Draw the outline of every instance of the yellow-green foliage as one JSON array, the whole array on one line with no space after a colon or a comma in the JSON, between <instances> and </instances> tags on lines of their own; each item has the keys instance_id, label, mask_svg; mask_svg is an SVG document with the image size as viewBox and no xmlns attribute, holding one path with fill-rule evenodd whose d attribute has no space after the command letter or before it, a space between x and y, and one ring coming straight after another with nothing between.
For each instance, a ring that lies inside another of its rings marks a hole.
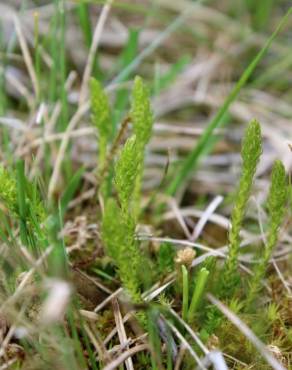
<instances>
[{"instance_id":1,"label":"yellow-green foliage","mask_svg":"<svg viewBox=\"0 0 292 370\"><path fill-rule=\"evenodd\" d=\"M222 273L219 284L220 290L215 292L224 299L231 299L228 304L231 306L234 295L238 274L237 276L238 259L240 240L240 232L246 206L250 193L253 179L258 161L262 151L260 126L257 121L252 121L248 127L242 145L242 150L243 168L239 186L231 219L232 228L229 235L229 254ZM267 228L267 236L262 257L259 263L255 264L253 276L249 279L249 287L246 301L241 301L245 304L241 309L248 313L260 290L261 286L261 281L264 277L274 248L277 242L279 234L279 229L283 221L286 203L288 195L288 181L284 166L281 161L277 160L274 164L272 171L270 188L267 200L268 221ZM207 310L207 321L204 327L204 331L211 333L215 331L219 326L222 327L224 321L220 313L213 306Z\"/></svg>"},{"instance_id":2,"label":"yellow-green foliage","mask_svg":"<svg viewBox=\"0 0 292 370\"><path fill-rule=\"evenodd\" d=\"M283 221L286 203L288 195L288 185L287 176L285 172L285 169L281 161L277 160L274 164L271 179L271 184L267 201L267 207L269 218L267 232L267 238L266 243L261 261L256 265L252 279L250 283L250 288L248 294L248 305L251 304L260 288L261 284L260 283L261 279L263 278L273 251L278 239L279 229Z\"/></svg>"},{"instance_id":3,"label":"yellow-green foliage","mask_svg":"<svg viewBox=\"0 0 292 370\"><path fill-rule=\"evenodd\" d=\"M143 171L144 155L144 149L151 136L153 117L150 105L149 93L141 78L136 77L134 84L132 96L132 104L130 116L132 121L134 134L128 139L119 154L115 166L114 182L119 203L114 199L110 199L106 202L102 225L102 237L107 253L111 256L119 271L120 277L124 286L128 291L135 302L141 301L140 290L140 282L142 259L137 243L134 236L135 231L137 210L141 205L136 201L140 199L141 180Z\"/></svg>"},{"instance_id":4,"label":"yellow-green foliage","mask_svg":"<svg viewBox=\"0 0 292 370\"><path fill-rule=\"evenodd\" d=\"M36 184L27 180L23 171L23 177L17 176L19 172L9 171L2 166L0 166L0 200L8 210L8 215L14 218L18 221L20 229L19 233L22 243L28 247L31 247L34 252L47 246L47 235L46 224L47 214L42 200L40 197Z\"/></svg>"},{"instance_id":5,"label":"yellow-green foliage","mask_svg":"<svg viewBox=\"0 0 292 370\"><path fill-rule=\"evenodd\" d=\"M140 301L139 284L139 268L141 267L140 256L137 244L134 238L135 226L135 221L131 211L131 202L141 159L140 153L137 149L136 140L135 136L131 136L126 142L121 151L115 167L115 182L117 193L121 207L118 206L116 200L110 199L106 205L102 225L102 238L105 244L108 253L113 259L119 270L119 274L123 284L130 294L132 299L136 302Z\"/></svg>"},{"instance_id":6,"label":"yellow-green foliage","mask_svg":"<svg viewBox=\"0 0 292 370\"><path fill-rule=\"evenodd\" d=\"M261 131L259 123L255 120L252 120L248 126L243 139L242 144L241 157L242 155L242 171L238 188L236 195L235 203L231 217L231 228L229 234L229 250L228 255L223 272L222 283L224 291L228 294L232 294L232 287L235 278L238 265L238 259L240 243L240 232L244 217L246 207L251 191L252 184L256 169L262 150L262 146Z\"/></svg>"},{"instance_id":7,"label":"yellow-green foliage","mask_svg":"<svg viewBox=\"0 0 292 370\"><path fill-rule=\"evenodd\" d=\"M111 111L109 101L107 96L104 92L101 84L96 79L92 78L90 82L91 99L92 121L93 125L97 128L99 136L99 163L102 167L104 164L108 144L112 134L112 126Z\"/></svg>"},{"instance_id":8,"label":"yellow-green foliage","mask_svg":"<svg viewBox=\"0 0 292 370\"><path fill-rule=\"evenodd\" d=\"M17 190L16 181L14 177L2 166L0 166L0 199L10 212L16 213L17 211Z\"/></svg>"},{"instance_id":9,"label":"yellow-green foliage","mask_svg":"<svg viewBox=\"0 0 292 370\"><path fill-rule=\"evenodd\" d=\"M120 277L123 284L126 289L130 294L132 299L136 302L140 302L139 279L139 267L141 267L140 256L137 244L134 238L135 224L129 213L125 214L120 208L114 199L109 199L106 204L105 211L102 222L102 239L105 245L107 254L112 258L118 268Z\"/></svg>"},{"instance_id":10,"label":"yellow-green foliage","mask_svg":"<svg viewBox=\"0 0 292 370\"><path fill-rule=\"evenodd\" d=\"M16 178L12 172L7 170L2 166L0 166L0 200L11 213L15 215L19 215L19 211L17 183ZM30 182L26 181L26 185L25 202L28 204L31 211L28 216L31 220L39 224L45 221L46 215L45 209L43 203L40 198L37 190L35 186Z\"/></svg>"},{"instance_id":11,"label":"yellow-green foliage","mask_svg":"<svg viewBox=\"0 0 292 370\"><path fill-rule=\"evenodd\" d=\"M285 206L288 194L288 183L286 174L284 166L280 160L277 160L274 164L272 172L270 189L267 201L267 205L269 217L268 229L267 250L271 250L275 245L277 241L278 237L278 232L282 222L285 210Z\"/></svg>"},{"instance_id":12,"label":"yellow-green foliage","mask_svg":"<svg viewBox=\"0 0 292 370\"><path fill-rule=\"evenodd\" d=\"M139 209L142 179L144 170L144 155L145 147L151 138L153 122L154 120L153 113L151 108L149 90L141 78L137 76L135 79L132 93L131 110L130 114L136 139L137 146L140 153L141 158L141 162L138 174L137 174L133 198L134 198L135 205L133 210L137 216L140 210Z\"/></svg>"},{"instance_id":13,"label":"yellow-green foliage","mask_svg":"<svg viewBox=\"0 0 292 370\"><path fill-rule=\"evenodd\" d=\"M150 103L149 89L146 86L141 78L137 76L135 79L132 94L131 113L130 113L133 125L134 132L137 138L137 142L143 151L145 146L149 141L151 137L152 132L153 120L153 114Z\"/></svg>"},{"instance_id":14,"label":"yellow-green foliage","mask_svg":"<svg viewBox=\"0 0 292 370\"><path fill-rule=\"evenodd\" d=\"M137 143L136 136L134 135L127 140L122 150L121 151L115 167L115 183L117 191L118 196L123 210L126 210L130 205L131 199L133 195L136 179L139 173L139 169L141 165L141 154L138 148Z\"/></svg>"}]
</instances>

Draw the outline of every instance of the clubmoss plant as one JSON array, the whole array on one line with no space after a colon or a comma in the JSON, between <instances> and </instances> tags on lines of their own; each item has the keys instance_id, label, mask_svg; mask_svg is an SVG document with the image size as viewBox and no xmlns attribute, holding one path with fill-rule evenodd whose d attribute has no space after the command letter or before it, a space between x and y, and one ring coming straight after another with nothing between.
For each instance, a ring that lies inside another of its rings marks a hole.
<instances>
[{"instance_id":1,"label":"clubmoss plant","mask_svg":"<svg viewBox=\"0 0 292 370\"><path fill-rule=\"evenodd\" d=\"M148 88L143 81L141 77L137 76L134 81L132 96L131 109L130 114L133 126L133 130L136 136L136 140L138 152L141 157L141 163L137 177L135 185L134 195L135 203L135 213L138 214L139 212L139 208L142 178L143 178L144 166L145 148L151 137L152 133L152 129L154 118L150 102L150 93Z\"/></svg>"},{"instance_id":2,"label":"clubmoss plant","mask_svg":"<svg viewBox=\"0 0 292 370\"><path fill-rule=\"evenodd\" d=\"M258 121L252 120L248 126L243 139L242 144L241 157L242 155L242 171L236 197L235 203L231 217L231 228L229 234L229 250L227 259L225 263L221 280L221 285L222 295L232 295L234 286L236 285L236 279L238 264L238 260L240 244L240 233L243 222L246 207L251 191L253 180L259 159L262 152L262 147L261 130Z\"/></svg>"},{"instance_id":3,"label":"clubmoss plant","mask_svg":"<svg viewBox=\"0 0 292 370\"><path fill-rule=\"evenodd\" d=\"M118 269L121 280L124 286L130 295L133 301L137 303L141 301L140 290L139 267L141 267L140 261L141 259L138 248L137 243L134 238L135 224L132 218L124 213L118 205L115 199L111 198L107 201L102 222L102 238L108 255L112 258ZM129 262L131 266L129 269Z\"/></svg>"},{"instance_id":4,"label":"clubmoss plant","mask_svg":"<svg viewBox=\"0 0 292 370\"><path fill-rule=\"evenodd\" d=\"M128 139L121 151L115 166L115 183L120 206L117 204L116 200L112 199L107 203L103 220L102 229L102 236L109 253L117 265L121 279L123 284L130 294L132 299L136 302L140 300L139 285L139 268L141 265L141 257L139 253L137 243L134 238L135 226L136 223L131 211L132 199L137 177L139 172L139 167L141 163L141 157L137 148L136 139L135 135ZM129 268L129 261L131 261L131 268Z\"/></svg>"},{"instance_id":5,"label":"clubmoss plant","mask_svg":"<svg viewBox=\"0 0 292 370\"><path fill-rule=\"evenodd\" d=\"M232 227L229 236L229 253L228 258L223 268L222 276L219 283L220 288L219 293L223 299L229 299L231 304L232 300L236 299L234 295L237 279L237 270L240 239L240 231L243 220L245 208L250 194L252 182L261 152L261 140L260 127L257 121L252 121L248 127L242 145L242 150L243 168L236 200L231 219ZM254 273L249 283L249 288L244 306L245 312L249 312L254 301L261 288L261 281L264 277L266 270L274 248L277 242L279 234L279 229L283 221L286 203L288 196L288 181L284 166L281 161L277 160L273 167L271 178L271 183L267 201L267 209L269 217L267 228L267 238L262 258L259 263L255 266ZM214 307L210 307L207 311L207 321L203 329L204 333L212 333L223 323L223 319L220 313Z\"/></svg>"},{"instance_id":6,"label":"clubmoss plant","mask_svg":"<svg viewBox=\"0 0 292 370\"><path fill-rule=\"evenodd\" d=\"M143 81L141 77L137 76L134 81L134 84L132 94L132 99L131 110L130 114L132 119L134 132L137 138L138 146L139 144L140 149L144 151L145 147L149 141L151 137L152 133L153 119L153 113L151 108L149 90Z\"/></svg>"},{"instance_id":7,"label":"clubmoss plant","mask_svg":"<svg viewBox=\"0 0 292 370\"><path fill-rule=\"evenodd\" d=\"M120 203L123 211L127 213L127 208L131 206L131 202L133 195L134 187L135 189L136 180L140 170L142 157L137 144L136 136L134 135L126 141L126 142L121 152L116 164L115 169L115 183Z\"/></svg>"},{"instance_id":8,"label":"clubmoss plant","mask_svg":"<svg viewBox=\"0 0 292 370\"><path fill-rule=\"evenodd\" d=\"M150 107L149 96L143 82L140 78L136 78L134 84L131 117L134 133L126 142L124 146L121 150L115 165L115 170L114 181L117 194L118 202L112 198L106 204L102 225L102 238L108 253L114 261L118 269L123 284L128 291L135 302L141 301L140 290L140 271L142 258L134 234L137 221L137 209L139 210L140 206L137 202L140 196L142 172L144 161L144 153L145 147L151 136L152 120L152 115ZM129 268L129 260L131 264L131 268Z\"/></svg>"},{"instance_id":9,"label":"clubmoss plant","mask_svg":"<svg viewBox=\"0 0 292 370\"><path fill-rule=\"evenodd\" d=\"M112 122L111 111L109 102L108 98L103 89L100 83L96 79L92 78L90 81L91 103L92 117L92 121L93 125L97 128L99 137L99 167L101 170L105 163L107 148L109 142L112 134Z\"/></svg>"},{"instance_id":10,"label":"clubmoss plant","mask_svg":"<svg viewBox=\"0 0 292 370\"><path fill-rule=\"evenodd\" d=\"M282 223L286 207L285 207L288 195L288 181L284 166L280 160L277 160L274 164L272 171L270 188L267 201L267 207L269 218L267 232L267 238L262 258L255 268L253 277L250 282L247 301L248 302L247 306L250 306L254 300L261 287L261 279L263 278L273 251L277 243L279 235L279 229Z\"/></svg>"}]
</instances>

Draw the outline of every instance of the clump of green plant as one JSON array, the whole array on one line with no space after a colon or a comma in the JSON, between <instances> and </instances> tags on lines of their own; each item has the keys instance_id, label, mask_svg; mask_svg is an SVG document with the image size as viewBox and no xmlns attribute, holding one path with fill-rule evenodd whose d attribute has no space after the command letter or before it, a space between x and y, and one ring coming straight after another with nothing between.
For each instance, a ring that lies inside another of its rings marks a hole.
<instances>
[{"instance_id":1,"label":"clump of green plant","mask_svg":"<svg viewBox=\"0 0 292 370\"><path fill-rule=\"evenodd\" d=\"M43 239L43 233L41 229L44 225L47 215L44 205L39 195L36 185L27 179L24 172L24 165L22 161L16 162L16 171L8 171L2 165L0 168L0 200L8 210L10 215L15 217L18 219L20 227L20 236L24 245L31 246L35 249L36 245L36 239Z\"/></svg>"},{"instance_id":2,"label":"clump of green plant","mask_svg":"<svg viewBox=\"0 0 292 370\"><path fill-rule=\"evenodd\" d=\"M260 126L258 122L254 120L248 125L242 144L242 152L243 167L233 211L231 217L231 229L229 235L229 250L227 258L222 271L216 271L219 275L219 287L215 284L214 288L217 294L231 305L236 297L235 293L239 282L238 264L240 245L240 232L244 219L245 210L251 191L252 184L256 169L262 150L262 143ZM238 312L242 310L247 314L251 313L251 306L254 302L261 288L261 281L264 277L271 256L279 236L279 230L283 220L288 193L288 182L284 166L278 159L274 164L272 171L270 188L267 200L267 208L269 220L267 226L267 236L262 257L260 257L260 262L256 264L252 275L248 280L247 298L238 310ZM222 328L225 322L220 312L213 305L207 309L206 316L206 321L202 328L202 337L207 338L211 334L215 332L218 327Z\"/></svg>"},{"instance_id":3,"label":"clump of green plant","mask_svg":"<svg viewBox=\"0 0 292 370\"><path fill-rule=\"evenodd\" d=\"M242 226L248 200L250 196L253 180L259 159L262 152L262 147L261 130L258 121L253 120L248 126L243 139L241 152L242 160L242 170L234 206L231 217L231 227L229 233L229 249L227 258L222 272L221 281L221 294L223 295L232 296L238 280L238 276L237 272L238 268L238 259L240 247L240 233Z\"/></svg>"},{"instance_id":4,"label":"clump of green plant","mask_svg":"<svg viewBox=\"0 0 292 370\"><path fill-rule=\"evenodd\" d=\"M16 220L19 226L19 235L22 245L26 247L36 256L40 256L49 245L54 246L53 250L48 258L48 272L53 275L62 275L67 274L67 267L65 247L61 241L58 235L60 231L62 221L60 218L59 210L55 213L49 214L45 203L41 197L39 191L36 181L29 181L25 174L24 161L17 161L15 170L6 170L2 165L0 168L0 200L8 210L9 217Z\"/></svg>"},{"instance_id":5,"label":"clump of green plant","mask_svg":"<svg viewBox=\"0 0 292 370\"><path fill-rule=\"evenodd\" d=\"M141 185L141 181L143 172L145 147L151 136L153 120L153 115L150 106L148 91L141 78L136 77L134 84L132 98L132 106L130 114L130 118L133 124L133 129L134 133L126 142L119 154L114 169L114 182L118 199L112 197L106 201L102 224L102 238L107 252L117 266L121 280L124 286L129 293L133 301L137 302L141 301L140 287L141 283L140 279L142 262L142 257L135 239L135 231L137 220L137 216L140 206L136 201L140 199Z\"/></svg>"},{"instance_id":6,"label":"clump of green plant","mask_svg":"<svg viewBox=\"0 0 292 370\"><path fill-rule=\"evenodd\" d=\"M271 184L267 201L267 207L269 219L267 230L267 239L264 248L263 255L260 261L254 270L254 274L250 281L247 301L249 306L254 300L261 287L261 279L263 278L273 251L278 239L279 233L279 229L283 221L285 211L285 207L288 195L288 183L285 169L281 161L277 160L274 164L271 177Z\"/></svg>"},{"instance_id":7,"label":"clump of green plant","mask_svg":"<svg viewBox=\"0 0 292 370\"><path fill-rule=\"evenodd\" d=\"M0 200L11 213L16 214L17 212L17 186L15 177L8 171L2 166L0 166Z\"/></svg>"}]
</instances>

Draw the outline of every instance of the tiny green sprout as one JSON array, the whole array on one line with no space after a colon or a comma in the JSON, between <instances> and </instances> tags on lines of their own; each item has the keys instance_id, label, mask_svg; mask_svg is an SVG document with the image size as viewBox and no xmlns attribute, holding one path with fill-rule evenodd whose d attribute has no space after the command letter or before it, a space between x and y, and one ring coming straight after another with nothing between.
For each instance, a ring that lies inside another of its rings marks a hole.
<instances>
[{"instance_id":1,"label":"tiny green sprout","mask_svg":"<svg viewBox=\"0 0 292 370\"><path fill-rule=\"evenodd\" d=\"M243 222L246 207L251 191L252 185L258 162L262 152L262 146L261 129L258 121L252 119L246 130L242 143L242 148L241 152L242 160L242 171L236 197L235 203L231 217L231 228L229 234L229 250L227 259L225 263L223 274L221 281L221 287L227 295L232 295L232 290L236 283L236 278L238 263L238 259L240 244L240 233Z\"/></svg>"},{"instance_id":2,"label":"tiny green sprout","mask_svg":"<svg viewBox=\"0 0 292 370\"><path fill-rule=\"evenodd\" d=\"M236 297L235 297L231 299L229 303L229 308L233 313L238 314L242 311L244 304L244 302Z\"/></svg>"},{"instance_id":3,"label":"tiny green sprout","mask_svg":"<svg viewBox=\"0 0 292 370\"><path fill-rule=\"evenodd\" d=\"M267 306L266 311L266 313L268 322L272 324L273 325L276 321L280 320L281 317L280 312L280 307L277 303L273 302L272 302Z\"/></svg>"},{"instance_id":4,"label":"tiny green sprout","mask_svg":"<svg viewBox=\"0 0 292 370\"><path fill-rule=\"evenodd\" d=\"M104 164L106 156L107 146L110 140L112 133L112 124L111 111L109 101L107 96L104 91L100 82L93 78L90 81L91 103L92 117L92 121L93 125L97 128L99 136L99 159L100 169Z\"/></svg>"},{"instance_id":5,"label":"tiny green sprout","mask_svg":"<svg viewBox=\"0 0 292 370\"><path fill-rule=\"evenodd\" d=\"M247 306L250 306L254 300L261 287L261 280L262 280L279 237L279 230L284 218L285 207L288 196L288 181L284 166L280 160L276 160L274 164L272 171L270 188L267 200L267 208L269 219L268 223L267 238L264 248L263 255L260 262L256 265L253 276L250 282L250 286L247 299L248 303Z\"/></svg>"},{"instance_id":6,"label":"tiny green sprout","mask_svg":"<svg viewBox=\"0 0 292 370\"><path fill-rule=\"evenodd\" d=\"M125 144L121 151L120 155L117 161L115 168L115 182L119 199L123 210L128 208L130 201L132 197L135 185L136 178L139 172L139 168L141 161L141 156L137 146L136 136L134 135L128 139Z\"/></svg>"}]
</instances>

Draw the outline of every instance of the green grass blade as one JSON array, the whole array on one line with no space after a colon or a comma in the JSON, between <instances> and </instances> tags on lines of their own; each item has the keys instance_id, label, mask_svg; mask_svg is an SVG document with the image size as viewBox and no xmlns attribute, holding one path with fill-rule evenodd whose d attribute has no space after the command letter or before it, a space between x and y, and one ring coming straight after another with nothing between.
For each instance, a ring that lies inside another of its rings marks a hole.
<instances>
[{"instance_id":1,"label":"green grass blade","mask_svg":"<svg viewBox=\"0 0 292 370\"><path fill-rule=\"evenodd\" d=\"M167 88L173 83L174 83L176 79L179 75L190 62L192 58L188 55L183 55L183 56L179 58L177 62L172 65L171 66L167 72L161 75L160 75L159 70L158 68L158 73L156 73L154 80L154 82L152 88L153 91L153 95L157 95L163 90Z\"/></svg>"},{"instance_id":2,"label":"green grass blade","mask_svg":"<svg viewBox=\"0 0 292 370\"><path fill-rule=\"evenodd\" d=\"M60 206L61 218L63 219L66 210L69 203L72 199L80 183L82 176L86 169L82 168L75 173L69 182L69 183L66 189L63 194L60 202Z\"/></svg>"},{"instance_id":3,"label":"green grass blade","mask_svg":"<svg viewBox=\"0 0 292 370\"><path fill-rule=\"evenodd\" d=\"M258 64L264 56L274 39L283 28L292 12L292 8L291 7L282 19L276 29L268 39L266 43L249 65L245 70L237 83L232 90L215 116L206 128L195 147L184 161L176 176L172 181L167 189L167 194L173 196L193 170L197 167L199 160L204 152L206 146L212 138L213 131L222 124L222 119L233 102L237 97L241 89L246 83Z\"/></svg>"},{"instance_id":4,"label":"green grass blade","mask_svg":"<svg viewBox=\"0 0 292 370\"><path fill-rule=\"evenodd\" d=\"M190 14L185 12L178 17L176 17L174 21L162 32L158 36L153 42L142 51L131 63L114 78L111 82L109 86L114 85L122 81L130 74L137 69L137 68L142 62L145 59L150 55L173 33L180 27L181 27Z\"/></svg>"},{"instance_id":5,"label":"green grass blade","mask_svg":"<svg viewBox=\"0 0 292 370\"><path fill-rule=\"evenodd\" d=\"M26 225L27 212L26 195L26 182L24 170L24 163L21 159L16 163L17 185L18 208L19 212L20 230L20 235L21 241L24 245L28 245L28 231Z\"/></svg>"},{"instance_id":6,"label":"green grass blade","mask_svg":"<svg viewBox=\"0 0 292 370\"><path fill-rule=\"evenodd\" d=\"M201 301L207 282L209 274L209 272L204 266L199 272L197 279L196 285L194 290L191 302L188 313L188 322L191 322Z\"/></svg>"},{"instance_id":7,"label":"green grass blade","mask_svg":"<svg viewBox=\"0 0 292 370\"><path fill-rule=\"evenodd\" d=\"M182 312L182 317L184 321L187 321L187 317L189 301L189 292L188 275L188 271L184 265L181 266L182 270L182 274L183 292L183 298L182 307L183 305Z\"/></svg>"},{"instance_id":8,"label":"green grass blade","mask_svg":"<svg viewBox=\"0 0 292 370\"><path fill-rule=\"evenodd\" d=\"M89 8L89 4L87 3L79 3L76 10L77 14L85 42L87 47L90 48L91 43L92 39L92 30L90 22Z\"/></svg>"},{"instance_id":9,"label":"green grass blade","mask_svg":"<svg viewBox=\"0 0 292 370\"><path fill-rule=\"evenodd\" d=\"M60 70L61 90L60 95L62 106L62 110L61 114L62 120L60 127L63 132L66 128L68 123L68 115L69 115L68 111L67 92L65 87L66 85L67 63L66 58L66 42L65 38L66 28L66 18L65 11L64 6L65 8L65 3L63 0L59 0L60 23L59 28L60 26L60 67L59 65Z\"/></svg>"},{"instance_id":10,"label":"green grass blade","mask_svg":"<svg viewBox=\"0 0 292 370\"><path fill-rule=\"evenodd\" d=\"M58 45L57 47L58 41L58 12L56 3L54 3L55 8L55 12L52 17L51 20L50 25L50 29L49 33L50 33L49 41L50 45L49 44L51 59L52 57L52 64L50 68L49 89L48 87L49 98L50 102L55 102L57 95L57 85L58 87L57 78L58 55Z\"/></svg>"}]
</instances>

